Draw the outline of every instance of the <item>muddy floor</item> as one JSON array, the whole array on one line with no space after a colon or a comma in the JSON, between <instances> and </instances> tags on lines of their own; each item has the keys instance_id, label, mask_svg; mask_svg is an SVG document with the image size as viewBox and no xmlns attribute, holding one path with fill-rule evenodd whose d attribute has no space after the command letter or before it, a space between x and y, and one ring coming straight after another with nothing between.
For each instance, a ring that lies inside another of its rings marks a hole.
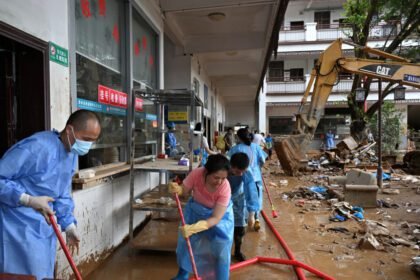
<instances>
[{"instance_id":1,"label":"muddy floor","mask_svg":"<svg viewBox=\"0 0 420 280\"><path fill-rule=\"evenodd\" d=\"M288 244L297 259L337 279L361 279L365 280L376 279L418 279L409 267L410 259L420 253L411 246L386 246L384 251L358 249L357 245L362 235L357 221L351 220L339 223L329 221L331 209L327 201L323 201L315 207L311 204L296 206L296 200L283 198L284 193L301 187L314 185L313 181L307 180L317 175L311 174L295 178L283 176L274 159L267 164L268 169L264 170L266 182L273 198L279 217L275 219L271 218L271 209L266 195L264 202L265 211L270 217L276 228ZM176 257L175 253L140 251L132 248L127 244L117 250L96 270L85 278L89 280L100 279L119 279L123 280L138 279L169 279L177 273ZM388 195L378 194L378 198L400 205L400 208L383 208L365 209L365 218L378 221L386 225L392 233L406 239L410 238L400 224L406 221L412 223L420 223L420 214L414 211L420 208L420 195L416 193L416 187L404 186L393 186L401 191L399 195ZM248 258L259 255L286 258L286 255L266 224L262 221L262 228L260 232L249 231L246 236L243 247L243 252ZM258 264L249 267L243 268L232 273L231 279L297 279L292 268L284 265ZM287 186L274 186L269 183L277 183L282 179L288 179ZM335 227L341 227L346 229L345 233L328 230ZM318 279L310 273L306 273L307 279Z\"/></svg>"}]
</instances>

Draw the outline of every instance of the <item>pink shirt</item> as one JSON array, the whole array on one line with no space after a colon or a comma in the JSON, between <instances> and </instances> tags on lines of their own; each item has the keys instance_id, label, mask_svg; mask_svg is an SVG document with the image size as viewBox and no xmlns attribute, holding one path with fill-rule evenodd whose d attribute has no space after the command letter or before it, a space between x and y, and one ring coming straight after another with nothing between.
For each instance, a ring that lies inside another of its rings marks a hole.
<instances>
[{"instance_id":1,"label":"pink shirt","mask_svg":"<svg viewBox=\"0 0 420 280\"><path fill-rule=\"evenodd\" d=\"M187 191L193 190L193 197L195 201L209 208L214 208L216 204L224 206L228 206L231 196L231 191L229 182L226 178L215 192L209 192L205 185L205 177L204 179L205 168L201 167L193 170L188 176L184 179L183 184Z\"/></svg>"}]
</instances>

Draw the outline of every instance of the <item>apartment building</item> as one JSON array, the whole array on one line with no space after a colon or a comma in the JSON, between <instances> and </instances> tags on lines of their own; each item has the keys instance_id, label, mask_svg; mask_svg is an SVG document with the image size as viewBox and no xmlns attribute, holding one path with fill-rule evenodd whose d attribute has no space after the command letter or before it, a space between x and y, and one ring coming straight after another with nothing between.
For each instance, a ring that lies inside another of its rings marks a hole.
<instances>
[{"instance_id":1,"label":"apartment building","mask_svg":"<svg viewBox=\"0 0 420 280\"><path fill-rule=\"evenodd\" d=\"M348 39L352 31L344 22L343 0L337 1L313 1L293 0L289 2L284 22L279 35L279 42L277 58L272 57L267 69L265 82L259 97L259 129L275 135L283 135L292 133L294 125L294 115L298 110L302 96L309 81L311 71L321 52L327 48L331 42L339 38ZM316 131L313 143L313 148L319 148L324 134L331 129L337 134L339 140L350 133L350 114L347 103L347 96L351 89L353 80L353 75L342 72L328 99L323 116ZM407 128L420 129L419 115L420 103L420 92L414 88L406 87L405 100L394 101L394 97L392 93L384 99L396 102L396 106L402 113L402 135L400 149L405 149L407 141ZM384 45L388 37L392 39L400 27L398 22L379 22L371 28L369 34L368 47L379 48ZM367 102L367 107L371 105L378 100L378 83L373 83ZM419 38L410 38L402 44L411 46L419 44ZM345 45L343 51L345 55L354 56L353 47ZM388 84L383 82L382 89Z\"/></svg>"}]
</instances>

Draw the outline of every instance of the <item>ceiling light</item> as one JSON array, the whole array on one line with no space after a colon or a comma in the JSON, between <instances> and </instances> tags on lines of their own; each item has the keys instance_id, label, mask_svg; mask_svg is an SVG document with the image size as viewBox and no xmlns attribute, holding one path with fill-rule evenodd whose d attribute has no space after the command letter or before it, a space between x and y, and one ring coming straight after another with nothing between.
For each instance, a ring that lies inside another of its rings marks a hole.
<instances>
[{"instance_id":1,"label":"ceiling light","mask_svg":"<svg viewBox=\"0 0 420 280\"><path fill-rule=\"evenodd\" d=\"M224 13L220 12L212 12L214 13L210 13L207 15L209 19L216 22L224 20L226 16Z\"/></svg>"}]
</instances>

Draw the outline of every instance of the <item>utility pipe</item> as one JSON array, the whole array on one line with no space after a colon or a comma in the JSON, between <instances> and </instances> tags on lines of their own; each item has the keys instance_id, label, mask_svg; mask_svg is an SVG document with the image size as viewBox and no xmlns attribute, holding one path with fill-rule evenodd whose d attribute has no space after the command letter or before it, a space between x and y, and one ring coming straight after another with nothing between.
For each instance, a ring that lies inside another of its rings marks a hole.
<instances>
[{"instance_id":1,"label":"utility pipe","mask_svg":"<svg viewBox=\"0 0 420 280\"><path fill-rule=\"evenodd\" d=\"M253 258L242 262L237 263L231 266L230 270L232 271L247 266L257 263L272 263L290 265L300 267L326 280L334 280L334 278L330 276L325 274L314 268L299 261L295 260L290 260L277 258L267 257L258 256Z\"/></svg>"},{"instance_id":2,"label":"utility pipe","mask_svg":"<svg viewBox=\"0 0 420 280\"><path fill-rule=\"evenodd\" d=\"M269 227L272 231L275 236L280 243L290 260L295 260L295 258L292 252L288 246L285 241L274 227L274 226L264 211L262 209L261 213L264 219ZM306 280L304 273L301 268L297 267L294 267L295 271L297 275L300 280Z\"/></svg>"}]
</instances>

